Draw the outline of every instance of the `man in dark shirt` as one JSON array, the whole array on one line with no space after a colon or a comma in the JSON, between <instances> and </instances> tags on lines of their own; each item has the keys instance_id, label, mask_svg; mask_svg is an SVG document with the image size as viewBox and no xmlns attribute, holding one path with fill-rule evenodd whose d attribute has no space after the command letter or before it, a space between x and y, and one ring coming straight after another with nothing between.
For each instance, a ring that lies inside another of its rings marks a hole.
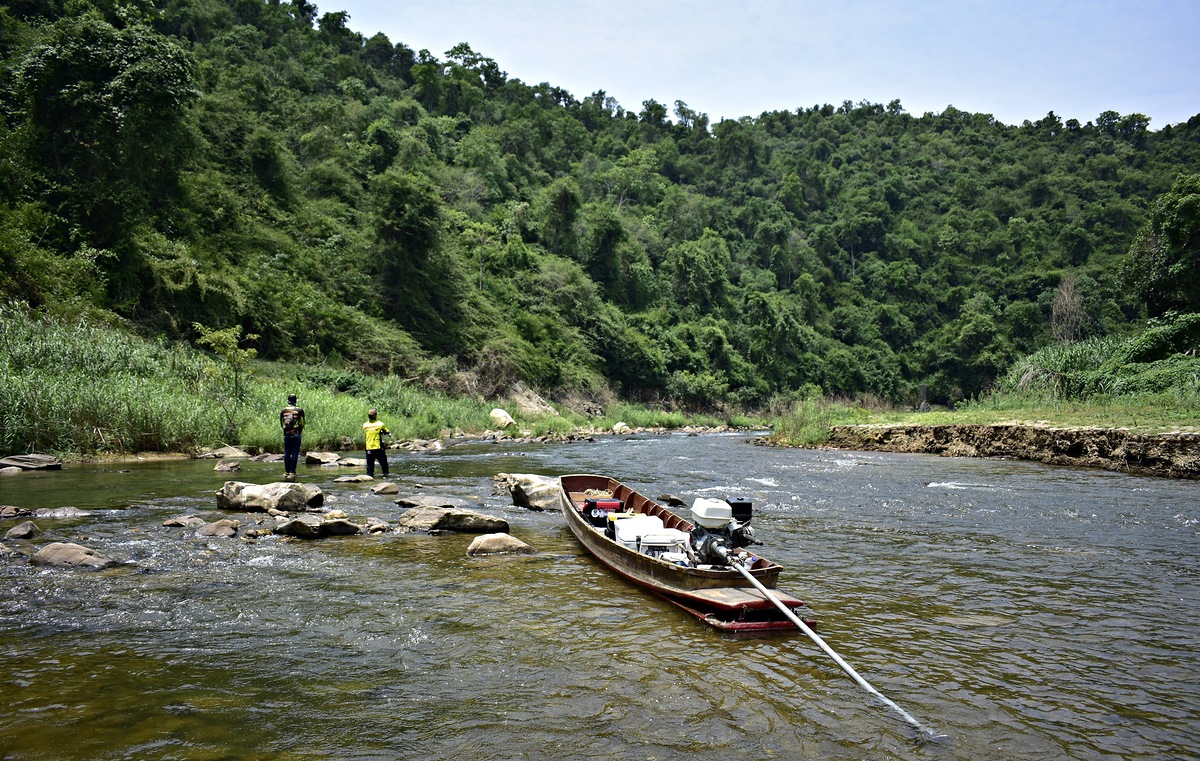
<instances>
[{"instance_id":1,"label":"man in dark shirt","mask_svg":"<svg viewBox=\"0 0 1200 761\"><path fill-rule=\"evenodd\" d=\"M303 409L297 406L297 397L294 393L288 396L288 405L281 410L280 417L280 424L283 430L284 450L285 478L295 478L301 444L301 436L305 423L305 414Z\"/></svg>"}]
</instances>

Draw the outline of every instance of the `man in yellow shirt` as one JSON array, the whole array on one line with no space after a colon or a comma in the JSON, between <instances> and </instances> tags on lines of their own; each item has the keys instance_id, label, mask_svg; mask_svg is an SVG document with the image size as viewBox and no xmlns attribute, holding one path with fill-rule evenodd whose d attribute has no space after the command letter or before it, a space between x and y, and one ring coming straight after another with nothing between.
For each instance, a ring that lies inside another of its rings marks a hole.
<instances>
[{"instance_id":1,"label":"man in yellow shirt","mask_svg":"<svg viewBox=\"0 0 1200 761\"><path fill-rule=\"evenodd\" d=\"M383 448L381 439L382 435L391 435L390 430L381 422L377 420L377 410L373 408L368 411L368 421L363 424L365 443L367 475L374 477L374 467L376 460L380 463L383 477L387 477L389 473L389 465Z\"/></svg>"}]
</instances>

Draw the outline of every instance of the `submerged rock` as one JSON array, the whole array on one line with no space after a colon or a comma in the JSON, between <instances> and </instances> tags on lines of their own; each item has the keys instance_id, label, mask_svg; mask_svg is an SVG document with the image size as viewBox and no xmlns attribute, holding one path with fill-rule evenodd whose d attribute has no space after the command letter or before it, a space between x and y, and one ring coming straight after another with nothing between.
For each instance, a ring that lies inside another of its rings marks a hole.
<instances>
[{"instance_id":1,"label":"submerged rock","mask_svg":"<svg viewBox=\"0 0 1200 761\"><path fill-rule=\"evenodd\" d=\"M220 460L214 468L214 472L241 472L241 463L236 461L232 461Z\"/></svg>"},{"instance_id":2,"label":"submerged rock","mask_svg":"<svg viewBox=\"0 0 1200 761\"><path fill-rule=\"evenodd\" d=\"M372 534L385 532L391 530L391 525L387 522L381 519L374 517L369 517L365 528L367 532Z\"/></svg>"},{"instance_id":3,"label":"submerged rock","mask_svg":"<svg viewBox=\"0 0 1200 761\"><path fill-rule=\"evenodd\" d=\"M312 485L294 482L277 482L264 485L259 485L233 481L228 481L216 492L218 509L254 511L285 510L303 510L320 508L324 503L324 495L320 488Z\"/></svg>"},{"instance_id":4,"label":"submerged rock","mask_svg":"<svg viewBox=\"0 0 1200 761\"><path fill-rule=\"evenodd\" d=\"M55 519L68 519L92 516L92 512L80 509L72 506L57 508L42 508L37 510L35 514L38 518Z\"/></svg>"},{"instance_id":5,"label":"submerged rock","mask_svg":"<svg viewBox=\"0 0 1200 761\"><path fill-rule=\"evenodd\" d=\"M36 552L30 559L31 564L58 567L73 567L91 570L99 570L113 565L117 562L100 554L94 550L74 543L62 543L56 542L45 546Z\"/></svg>"},{"instance_id":6,"label":"submerged rock","mask_svg":"<svg viewBox=\"0 0 1200 761\"><path fill-rule=\"evenodd\" d=\"M341 476L333 480L336 483L358 483L373 482L375 479L371 476L364 474L360 474L354 475Z\"/></svg>"},{"instance_id":7,"label":"submerged rock","mask_svg":"<svg viewBox=\"0 0 1200 761\"><path fill-rule=\"evenodd\" d=\"M431 495L411 495L397 498L394 503L406 508L421 507L444 508L461 508L468 504L466 500L452 497Z\"/></svg>"},{"instance_id":8,"label":"submerged rock","mask_svg":"<svg viewBox=\"0 0 1200 761\"><path fill-rule=\"evenodd\" d=\"M506 533L490 533L474 538L467 550L467 556L474 556L500 554L536 554L534 548L522 541Z\"/></svg>"},{"instance_id":9,"label":"submerged rock","mask_svg":"<svg viewBox=\"0 0 1200 761\"><path fill-rule=\"evenodd\" d=\"M2 505L0 508L0 518L6 519L10 518L32 516L34 512L20 507L9 505Z\"/></svg>"},{"instance_id":10,"label":"submerged rock","mask_svg":"<svg viewBox=\"0 0 1200 761\"><path fill-rule=\"evenodd\" d=\"M195 532L195 537L207 537L230 538L236 537L240 526L242 522L236 520L223 519L203 525Z\"/></svg>"},{"instance_id":11,"label":"submerged rock","mask_svg":"<svg viewBox=\"0 0 1200 761\"><path fill-rule=\"evenodd\" d=\"M26 520L10 529L5 535L5 538L12 539L29 539L39 535L41 531L37 525L31 521Z\"/></svg>"},{"instance_id":12,"label":"submerged rock","mask_svg":"<svg viewBox=\"0 0 1200 761\"><path fill-rule=\"evenodd\" d=\"M186 515L184 516L177 516L164 520L162 524L165 527L172 527L193 528L205 525L208 523L205 519L195 515Z\"/></svg>"}]
</instances>

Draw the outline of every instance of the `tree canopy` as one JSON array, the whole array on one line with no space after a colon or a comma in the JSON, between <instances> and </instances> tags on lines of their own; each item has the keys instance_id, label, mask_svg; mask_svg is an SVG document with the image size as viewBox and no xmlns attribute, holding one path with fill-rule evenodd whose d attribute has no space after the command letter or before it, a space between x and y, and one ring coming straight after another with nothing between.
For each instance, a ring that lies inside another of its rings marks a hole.
<instances>
[{"instance_id":1,"label":"tree canopy","mask_svg":"<svg viewBox=\"0 0 1200 761\"><path fill-rule=\"evenodd\" d=\"M439 57L378 34L366 38L348 28L346 12L323 13L305 0L142 0L131 5L44 1L0 6L0 295L52 311L104 311L136 330L194 342L205 340L194 325L251 337L260 356L404 374L483 394L520 380L560 395L610 394L680 405L757 404L819 386L825 393L913 402L923 387L932 402L951 402L985 392L1020 357L1062 340L1120 335L1165 312L1200 312L1200 117L1152 132L1148 116L1107 111L1086 125L1054 115L1015 126L949 106L940 113L908 114L899 102L820 104L713 122L681 101L627 109L601 90L581 98L549 83L522 83L464 41Z\"/></svg>"}]
</instances>

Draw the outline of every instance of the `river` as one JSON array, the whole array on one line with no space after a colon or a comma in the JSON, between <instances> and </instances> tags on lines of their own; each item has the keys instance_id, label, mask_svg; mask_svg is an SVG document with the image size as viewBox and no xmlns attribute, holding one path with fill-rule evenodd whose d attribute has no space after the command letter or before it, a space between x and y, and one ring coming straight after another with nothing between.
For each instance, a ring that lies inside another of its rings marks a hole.
<instances>
[{"instance_id":1,"label":"river","mask_svg":"<svg viewBox=\"0 0 1200 761\"><path fill-rule=\"evenodd\" d=\"M8 545L29 550L52 541L76 541L124 562L93 573L30 566L24 559L1 559L0 626L0 759L627 759L643 761L759 759L1195 759L1200 753L1200 484L1008 461L755 447L743 435L662 435L543 445L463 444L435 453L392 453L392 478L404 492L468 497L481 511L508 519L512 533L539 550L528 557L467 558L470 536L379 535L306 540L199 539L162 521L182 513L263 521L263 515L218 515L213 493L225 479L208 460L86 465L0 478L0 503L31 508L76 506L94 513L71 521L36 519L43 535ZM751 496L762 553L786 566L778 587L808 601L819 632L867 681L945 739L929 741L855 684L801 633L754 638L726 636L611 576L582 551L556 514L522 510L491 489L498 473L610 473L650 496ZM394 521L402 509L362 485L332 483L345 470L301 466L301 480L322 486L330 508ZM262 484L279 479L280 466L248 462L236 479Z\"/></svg>"}]
</instances>

